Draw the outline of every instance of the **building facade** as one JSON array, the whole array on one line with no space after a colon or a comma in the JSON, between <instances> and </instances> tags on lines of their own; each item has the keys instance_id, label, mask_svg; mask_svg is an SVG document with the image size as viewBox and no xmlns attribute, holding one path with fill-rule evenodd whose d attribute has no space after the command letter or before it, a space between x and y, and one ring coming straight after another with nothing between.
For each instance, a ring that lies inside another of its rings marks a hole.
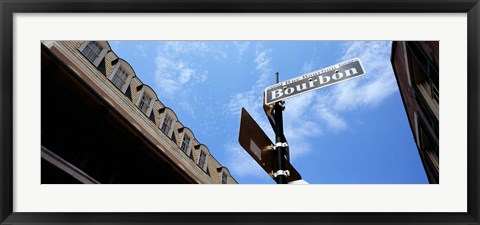
<instances>
[{"instance_id":1,"label":"building facade","mask_svg":"<svg viewBox=\"0 0 480 225\"><path fill-rule=\"evenodd\" d=\"M192 130L180 122L174 111L163 104L150 86L142 82L129 63L119 57L112 51L108 42L104 41L41 41L41 150L42 162L41 179L43 184L64 183L104 183L135 184L237 184L227 168L221 165L210 153L208 147L197 140Z\"/></svg>"},{"instance_id":2,"label":"building facade","mask_svg":"<svg viewBox=\"0 0 480 225\"><path fill-rule=\"evenodd\" d=\"M439 41L393 41L392 48L391 61L405 108L414 139L427 176L430 183L435 184L439 183Z\"/></svg>"}]
</instances>

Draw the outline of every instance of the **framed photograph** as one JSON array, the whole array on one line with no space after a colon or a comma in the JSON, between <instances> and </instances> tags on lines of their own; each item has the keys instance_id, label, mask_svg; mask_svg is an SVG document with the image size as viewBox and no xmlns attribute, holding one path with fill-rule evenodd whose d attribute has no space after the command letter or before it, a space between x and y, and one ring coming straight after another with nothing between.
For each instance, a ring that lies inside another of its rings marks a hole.
<instances>
[{"instance_id":1,"label":"framed photograph","mask_svg":"<svg viewBox=\"0 0 480 225\"><path fill-rule=\"evenodd\" d=\"M1 35L1 118L1 224L211 224L308 224L480 224L478 173L478 100L479 0L459 1L314 1L306 2L284 1L179 1L149 1L145 2L121 1L66 2L62 1L0 1L2 14Z\"/></svg>"}]
</instances>

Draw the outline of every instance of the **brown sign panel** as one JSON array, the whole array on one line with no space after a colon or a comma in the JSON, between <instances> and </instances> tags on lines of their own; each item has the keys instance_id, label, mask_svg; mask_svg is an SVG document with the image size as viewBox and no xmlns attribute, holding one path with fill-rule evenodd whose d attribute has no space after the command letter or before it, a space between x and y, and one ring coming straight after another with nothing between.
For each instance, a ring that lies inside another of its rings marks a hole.
<instances>
[{"instance_id":1,"label":"brown sign panel","mask_svg":"<svg viewBox=\"0 0 480 225\"><path fill-rule=\"evenodd\" d=\"M242 107L240 126L239 138L239 142L242 147L273 179L273 174L276 169L274 163L274 156L273 143L246 110ZM301 179L300 174L296 170L287 159L285 162L286 170L290 171L290 176L287 177L287 182L289 182Z\"/></svg>"}]
</instances>

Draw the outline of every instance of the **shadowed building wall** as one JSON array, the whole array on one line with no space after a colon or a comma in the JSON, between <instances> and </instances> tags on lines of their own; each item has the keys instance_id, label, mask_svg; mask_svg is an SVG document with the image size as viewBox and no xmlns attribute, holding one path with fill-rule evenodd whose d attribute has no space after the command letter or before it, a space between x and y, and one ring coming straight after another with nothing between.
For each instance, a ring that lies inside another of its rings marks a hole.
<instances>
[{"instance_id":1,"label":"shadowed building wall","mask_svg":"<svg viewBox=\"0 0 480 225\"><path fill-rule=\"evenodd\" d=\"M42 183L108 183L131 184L233 184L237 183L226 167L222 166L210 153L209 149L197 140L191 130L180 122L173 110L161 103L153 89L143 83L130 65L114 53L106 41L43 41L41 45L41 128Z\"/></svg>"},{"instance_id":2,"label":"shadowed building wall","mask_svg":"<svg viewBox=\"0 0 480 225\"><path fill-rule=\"evenodd\" d=\"M414 139L416 143L420 157L430 183L435 184L439 183L439 41L393 41L392 48L391 61L408 118Z\"/></svg>"}]
</instances>

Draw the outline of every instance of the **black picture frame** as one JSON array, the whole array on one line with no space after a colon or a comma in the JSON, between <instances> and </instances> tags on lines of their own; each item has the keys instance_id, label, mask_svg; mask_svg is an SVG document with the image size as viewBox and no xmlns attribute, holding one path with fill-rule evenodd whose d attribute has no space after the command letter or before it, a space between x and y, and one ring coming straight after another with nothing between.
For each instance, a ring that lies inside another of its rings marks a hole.
<instances>
[{"instance_id":1,"label":"black picture frame","mask_svg":"<svg viewBox=\"0 0 480 225\"><path fill-rule=\"evenodd\" d=\"M1 89L1 130L0 195L1 205L0 218L1 224L215 224L384 224L480 224L479 189L478 119L479 109L478 101L479 75L479 19L480 7L479 0L410 0L406 1L392 0L379 1L375 0L252 0L247 1L237 0L145 0L141 1L129 0L93 0L89 1L43 0L0 0L1 20L1 34L0 47L2 51L0 63L1 73L0 79ZM124 13L128 12L145 13L161 12L176 13L215 13L219 12L228 13L347 13L467 13L468 33L468 129L468 202L467 213L266 213L256 212L234 213L29 213L13 212L13 164L12 160L13 150L13 84L13 14L18 13L80 13L78 12L101 13Z\"/></svg>"}]
</instances>

